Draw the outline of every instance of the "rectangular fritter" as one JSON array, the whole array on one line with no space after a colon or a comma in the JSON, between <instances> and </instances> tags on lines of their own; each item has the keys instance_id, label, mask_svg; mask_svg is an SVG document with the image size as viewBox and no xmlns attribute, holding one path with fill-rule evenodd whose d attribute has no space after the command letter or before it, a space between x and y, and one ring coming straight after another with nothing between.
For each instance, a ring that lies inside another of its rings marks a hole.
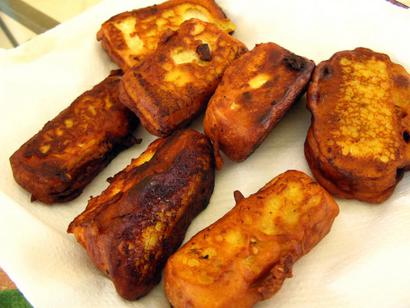
<instances>
[{"instance_id":1,"label":"rectangular fritter","mask_svg":"<svg viewBox=\"0 0 410 308\"><path fill-rule=\"evenodd\" d=\"M286 278L291 277L293 264L301 257L307 253L328 233L339 210L331 195L304 173L297 171L287 171L272 180L256 193L245 198L237 191L235 192L236 206L219 220L196 235L172 256L168 260L164 273L164 285L167 296L173 308L188 307L214 308L231 307L251 307L259 301L269 298L279 290Z\"/></svg>"},{"instance_id":2,"label":"rectangular fritter","mask_svg":"<svg viewBox=\"0 0 410 308\"><path fill-rule=\"evenodd\" d=\"M313 174L320 184L333 194L342 198L352 198L373 203L380 203L387 199L403 176L404 170L410 169L410 75L404 67L391 61L388 55L376 52L366 48L355 48L357 49L337 52L328 60L321 62L315 70L308 90L307 105L312 114L312 121L305 141L305 156Z\"/></svg>"},{"instance_id":3,"label":"rectangular fritter","mask_svg":"<svg viewBox=\"0 0 410 308\"><path fill-rule=\"evenodd\" d=\"M68 232L73 233L86 250L97 267L111 278L119 294L129 300L134 300L146 294L160 281L162 269L167 259L178 247L182 242L187 228L194 217L207 206L214 187L214 164L211 145L206 136L188 128L188 130L180 131L167 138L156 139L141 156L110 180L111 184L101 195L90 200L85 211L70 224Z\"/></svg>"},{"instance_id":4,"label":"rectangular fritter","mask_svg":"<svg viewBox=\"0 0 410 308\"><path fill-rule=\"evenodd\" d=\"M125 73L120 86L120 100L139 116L142 124L150 133L160 136L165 136L188 123L205 108L208 100L213 93L226 67L235 59L245 52L246 48L242 43L222 31L214 25L196 19L192 19L183 23L177 33L173 35L150 56L143 61L140 66L134 66Z\"/></svg>"},{"instance_id":5,"label":"rectangular fritter","mask_svg":"<svg viewBox=\"0 0 410 308\"><path fill-rule=\"evenodd\" d=\"M121 76L121 71L113 71L111 75L93 88L80 96L67 108L52 120L48 122L40 131L24 144L10 157L10 161L15 181L32 194L32 199L49 204L71 200L80 194L85 186L122 150L135 143L135 139L132 134L138 123L138 119L128 109L118 102L118 86Z\"/></svg>"},{"instance_id":6,"label":"rectangular fritter","mask_svg":"<svg viewBox=\"0 0 410 308\"><path fill-rule=\"evenodd\" d=\"M97 39L101 41L103 47L107 52L113 61L116 63L125 71L132 66L137 65L148 55L154 52L159 44L171 33L176 30L183 22L192 18L196 18L214 24L227 33L233 32L235 28L234 24L227 18L219 6L212 0L172 0L160 4L119 14L111 18L105 22L97 34Z\"/></svg>"},{"instance_id":7,"label":"rectangular fritter","mask_svg":"<svg viewBox=\"0 0 410 308\"><path fill-rule=\"evenodd\" d=\"M215 148L215 153L218 157L217 164L220 169L222 161L218 154L220 149L231 159L237 161L245 160L263 141L269 133L303 92L309 80L315 65L312 61L294 54L283 48L273 43L266 43L258 45L252 50L235 61L227 68L219 85L208 105L204 122L205 133L209 136Z\"/></svg>"}]
</instances>

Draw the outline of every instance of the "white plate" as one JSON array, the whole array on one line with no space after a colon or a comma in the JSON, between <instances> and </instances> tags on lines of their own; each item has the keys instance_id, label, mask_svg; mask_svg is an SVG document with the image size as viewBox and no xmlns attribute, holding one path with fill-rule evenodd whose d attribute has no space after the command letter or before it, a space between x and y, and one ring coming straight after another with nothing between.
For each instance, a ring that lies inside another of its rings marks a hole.
<instances>
[{"instance_id":1,"label":"white plate","mask_svg":"<svg viewBox=\"0 0 410 308\"><path fill-rule=\"evenodd\" d=\"M96 41L95 35L101 23L111 16L124 10L146 6L154 1L109 0L103 2L76 18L38 37L14 50L0 50L0 95L1 111L0 132L1 138L0 167L2 174L0 178L0 264L35 307L164 307L168 305L160 284L142 300L131 302L124 301L117 295L111 282L93 266L82 247L66 231L67 224L83 210L90 195L98 195L107 185L105 179L120 170L142 151L153 138L140 127L135 135L143 137L143 142L122 153L88 186L80 197L69 203L50 207L29 201L29 194L19 187L13 180L8 158L17 148L78 96L104 78L114 66ZM355 201L338 200L341 210L330 234L294 266L294 277L286 281L280 291L271 299L261 303L257 307L328 307L389 306L410 307L410 175L405 175L391 198L382 205L374 206ZM314 1L261 1L219 0L220 4L238 26L235 36L251 47L258 42L273 41L294 52L319 62L329 58L334 52L362 46L389 54L394 61L410 69L410 11L392 5L385 1L330 1L326 0ZM285 117L256 152L246 161L239 164L227 162L223 170L217 173L215 192L207 209L194 220L187 233L187 239L220 217L234 205L232 193L237 188L247 195L254 192L276 175L288 169L300 169L310 174L303 153L303 144L310 121L310 116L305 107L305 101L301 100ZM199 120L194 123L194 127L201 128Z\"/></svg>"}]
</instances>

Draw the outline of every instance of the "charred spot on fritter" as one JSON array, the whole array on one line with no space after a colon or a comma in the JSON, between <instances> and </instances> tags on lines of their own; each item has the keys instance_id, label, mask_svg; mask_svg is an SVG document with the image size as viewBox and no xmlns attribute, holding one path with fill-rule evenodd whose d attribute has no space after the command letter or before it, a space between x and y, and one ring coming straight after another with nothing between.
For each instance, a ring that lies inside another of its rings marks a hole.
<instances>
[{"instance_id":1,"label":"charred spot on fritter","mask_svg":"<svg viewBox=\"0 0 410 308\"><path fill-rule=\"evenodd\" d=\"M396 179L398 180L403 178L405 170L403 169L405 168L399 168L398 170L397 168L396 175Z\"/></svg>"},{"instance_id":2,"label":"charred spot on fritter","mask_svg":"<svg viewBox=\"0 0 410 308\"><path fill-rule=\"evenodd\" d=\"M306 64L306 60L303 58L295 54L291 53L282 58L286 66L291 69L296 71L300 71L304 69Z\"/></svg>"},{"instance_id":3,"label":"charred spot on fritter","mask_svg":"<svg viewBox=\"0 0 410 308\"><path fill-rule=\"evenodd\" d=\"M409 87L410 79L409 79L402 75L397 75L399 76L394 76L393 81L394 79L395 84L399 87L404 88Z\"/></svg>"},{"instance_id":4,"label":"charred spot on fritter","mask_svg":"<svg viewBox=\"0 0 410 308\"><path fill-rule=\"evenodd\" d=\"M244 101L247 102L251 101L253 96L252 97L252 93L249 91L247 91L243 93L242 96Z\"/></svg>"},{"instance_id":5,"label":"charred spot on fritter","mask_svg":"<svg viewBox=\"0 0 410 308\"><path fill-rule=\"evenodd\" d=\"M332 74L332 70L331 67L327 66L325 66L322 71L321 73L321 77L322 79L326 79L330 78Z\"/></svg>"},{"instance_id":6,"label":"charred spot on fritter","mask_svg":"<svg viewBox=\"0 0 410 308\"><path fill-rule=\"evenodd\" d=\"M205 44L200 44L196 49L197 54L198 54L200 59L203 61L204 61L208 62L212 60L212 55L209 47L208 44L204 43Z\"/></svg>"},{"instance_id":7,"label":"charred spot on fritter","mask_svg":"<svg viewBox=\"0 0 410 308\"><path fill-rule=\"evenodd\" d=\"M408 131L407 130L403 132L403 140L407 143L409 143L410 139L410 135Z\"/></svg>"}]
</instances>

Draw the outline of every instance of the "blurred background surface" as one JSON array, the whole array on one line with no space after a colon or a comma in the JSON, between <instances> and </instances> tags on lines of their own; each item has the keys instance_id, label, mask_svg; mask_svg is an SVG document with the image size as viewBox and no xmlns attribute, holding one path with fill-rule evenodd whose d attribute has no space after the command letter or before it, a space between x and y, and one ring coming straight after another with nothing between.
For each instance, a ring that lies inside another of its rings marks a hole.
<instances>
[{"instance_id":1,"label":"blurred background surface","mask_svg":"<svg viewBox=\"0 0 410 308\"><path fill-rule=\"evenodd\" d=\"M0 48L12 48L53 27L56 25L69 19L102 0L11 0L0 0Z\"/></svg>"}]
</instances>

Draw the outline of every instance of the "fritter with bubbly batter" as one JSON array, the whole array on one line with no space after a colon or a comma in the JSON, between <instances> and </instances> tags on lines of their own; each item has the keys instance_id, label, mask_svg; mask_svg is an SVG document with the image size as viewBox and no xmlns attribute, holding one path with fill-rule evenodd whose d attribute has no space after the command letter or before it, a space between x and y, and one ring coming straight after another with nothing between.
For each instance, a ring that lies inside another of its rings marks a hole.
<instances>
[{"instance_id":1,"label":"fritter with bubbly batter","mask_svg":"<svg viewBox=\"0 0 410 308\"><path fill-rule=\"evenodd\" d=\"M214 24L227 33L232 33L236 26L227 18L219 6L212 0L172 0L160 4L119 14L111 18L103 24L97 35L97 39L101 41L103 47L107 52L113 61L119 65L124 71L133 66L139 64L148 55L155 51L157 47L172 31L176 31L183 22L192 18L196 18Z\"/></svg>"},{"instance_id":2,"label":"fritter with bubbly batter","mask_svg":"<svg viewBox=\"0 0 410 308\"><path fill-rule=\"evenodd\" d=\"M111 184L101 195L90 200L85 211L72 222L68 229L84 247L97 267L111 278L119 294L129 300L134 300L146 294L160 281L162 269L167 259L178 247L182 242L187 228L194 217L207 206L214 187L214 164L211 145L206 136L188 128L188 130L180 131L167 138L162 138L153 142L141 156L110 180Z\"/></svg>"},{"instance_id":3,"label":"fritter with bubbly batter","mask_svg":"<svg viewBox=\"0 0 410 308\"><path fill-rule=\"evenodd\" d=\"M322 62L315 71L308 92L308 107L312 113L312 120L305 144L305 156L316 179L329 191L339 197L356 199L374 203L382 202L391 195L397 183L403 177L403 171L410 168L410 110L410 76L402 66L391 62L388 56L363 48L358 48L352 51L337 52L330 60Z\"/></svg>"},{"instance_id":4,"label":"fritter with bubbly batter","mask_svg":"<svg viewBox=\"0 0 410 308\"><path fill-rule=\"evenodd\" d=\"M291 277L292 266L301 257L307 253L328 233L339 210L332 197L323 188L302 172L296 171L287 171L272 180L256 193L245 199L237 190L235 194L236 204L234 208L216 222L196 235L173 255L169 259L165 268L164 288L167 296L173 308L186 307L216 308L221 307L252 307L256 302L269 298L280 289L285 278Z\"/></svg>"},{"instance_id":5,"label":"fritter with bubbly batter","mask_svg":"<svg viewBox=\"0 0 410 308\"><path fill-rule=\"evenodd\" d=\"M38 200L48 204L67 201L71 200L80 194L84 188L119 152L135 143L135 139L132 134L138 123L138 119L118 101L118 86L121 76L121 71L113 71L111 75L93 88L80 96L67 108L51 121L46 124L39 132L24 144L10 157L10 161L15 181L32 194L32 200Z\"/></svg>"},{"instance_id":6,"label":"fritter with bubbly batter","mask_svg":"<svg viewBox=\"0 0 410 308\"><path fill-rule=\"evenodd\" d=\"M125 73L120 86L120 100L139 116L142 124L150 133L160 136L165 136L188 123L205 108L208 100L213 93L226 67L234 60L246 51L246 47L240 42L222 31L214 25L196 19L192 19L183 23L177 33L169 37L167 41L158 48L155 53L144 60L140 66L134 66Z\"/></svg>"},{"instance_id":7,"label":"fritter with bubbly batter","mask_svg":"<svg viewBox=\"0 0 410 308\"><path fill-rule=\"evenodd\" d=\"M218 168L222 166L222 160L218 155L220 149L231 159L237 161L245 160L263 141L272 129L280 120L286 112L304 91L314 68L314 62L296 55L273 43L258 44L254 49L233 62L224 73L222 80L208 104L204 121L204 131L210 138L214 146L217 157Z\"/></svg>"}]
</instances>

